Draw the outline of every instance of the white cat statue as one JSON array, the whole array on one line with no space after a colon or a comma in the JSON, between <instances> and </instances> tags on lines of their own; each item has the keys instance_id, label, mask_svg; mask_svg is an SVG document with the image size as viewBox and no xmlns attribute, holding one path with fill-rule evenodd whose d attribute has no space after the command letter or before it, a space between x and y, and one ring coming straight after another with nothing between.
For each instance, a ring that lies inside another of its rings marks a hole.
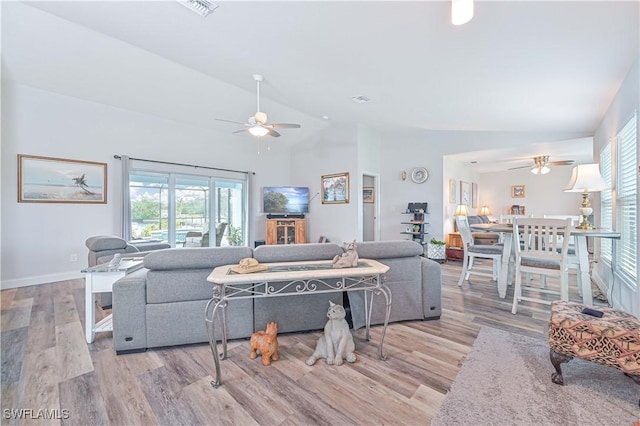
<instances>
[{"instance_id":1,"label":"white cat statue","mask_svg":"<svg viewBox=\"0 0 640 426\"><path fill-rule=\"evenodd\" d=\"M326 364L339 366L343 364L344 360L350 363L356 362L355 348L355 344L347 322L345 318L346 314L345 309L341 306L330 301L330 306L327 313L328 321L324 328L324 335L319 338L314 353L307 359L306 364L310 366L314 365L318 359L326 359Z\"/></svg>"},{"instance_id":2,"label":"white cat statue","mask_svg":"<svg viewBox=\"0 0 640 426\"><path fill-rule=\"evenodd\" d=\"M357 267L359 258L358 254L356 250L357 248L355 239L353 242L346 245L345 252L341 255L336 255L333 260L333 268L340 268Z\"/></svg>"}]
</instances>

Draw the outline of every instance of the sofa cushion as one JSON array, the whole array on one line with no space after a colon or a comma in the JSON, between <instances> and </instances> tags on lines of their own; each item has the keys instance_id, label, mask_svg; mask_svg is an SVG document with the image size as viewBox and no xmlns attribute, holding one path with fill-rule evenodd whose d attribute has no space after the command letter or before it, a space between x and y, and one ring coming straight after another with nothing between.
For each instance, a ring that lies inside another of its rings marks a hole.
<instances>
[{"instance_id":1,"label":"sofa cushion","mask_svg":"<svg viewBox=\"0 0 640 426\"><path fill-rule=\"evenodd\" d=\"M400 258L414 256L419 256L424 253L421 245L415 241L403 240L398 240L396 241L380 241L358 242L356 251L357 251L360 258L371 259L383 259Z\"/></svg>"},{"instance_id":2,"label":"sofa cushion","mask_svg":"<svg viewBox=\"0 0 640 426\"><path fill-rule=\"evenodd\" d=\"M212 248L191 248L169 249L161 250L150 253L144 258L144 267L153 270L205 269L212 269L218 266L234 264L238 264L241 259L251 257L253 252L251 248L247 247L214 247Z\"/></svg>"},{"instance_id":3,"label":"sofa cushion","mask_svg":"<svg viewBox=\"0 0 640 426\"><path fill-rule=\"evenodd\" d=\"M304 261L331 260L337 255L341 255L343 251L336 243L309 243L306 244L270 245L265 245L257 247L253 252L253 257L261 263L285 262Z\"/></svg>"}]
</instances>

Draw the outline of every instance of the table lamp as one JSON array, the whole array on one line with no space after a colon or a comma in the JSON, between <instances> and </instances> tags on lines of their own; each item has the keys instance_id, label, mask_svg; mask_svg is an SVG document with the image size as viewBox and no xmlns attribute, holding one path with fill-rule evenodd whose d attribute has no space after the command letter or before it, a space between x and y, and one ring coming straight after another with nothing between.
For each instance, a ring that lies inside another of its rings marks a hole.
<instances>
[{"instance_id":1,"label":"table lamp","mask_svg":"<svg viewBox=\"0 0 640 426\"><path fill-rule=\"evenodd\" d=\"M578 165L573 168L571 178L564 192L582 192L582 203L579 210L582 217L581 223L575 227L579 229L596 229L590 222L589 224L588 216L592 214L593 210L590 203L589 196L589 192L596 192L610 188L600 173L598 163L590 164Z\"/></svg>"},{"instance_id":2,"label":"table lamp","mask_svg":"<svg viewBox=\"0 0 640 426\"><path fill-rule=\"evenodd\" d=\"M470 213L470 211L467 205L465 204L459 204L456 209L454 213L454 216L468 216Z\"/></svg>"},{"instance_id":3,"label":"table lamp","mask_svg":"<svg viewBox=\"0 0 640 426\"><path fill-rule=\"evenodd\" d=\"M482 206L479 214L482 216L487 216L491 214L491 212L488 206Z\"/></svg>"}]
</instances>

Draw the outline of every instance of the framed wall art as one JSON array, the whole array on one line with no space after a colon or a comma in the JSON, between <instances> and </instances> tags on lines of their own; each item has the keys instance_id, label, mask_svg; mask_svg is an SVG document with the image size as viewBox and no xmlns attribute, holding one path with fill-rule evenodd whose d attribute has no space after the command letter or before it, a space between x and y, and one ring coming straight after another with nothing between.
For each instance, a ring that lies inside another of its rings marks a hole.
<instances>
[{"instance_id":1,"label":"framed wall art","mask_svg":"<svg viewBox=\"0 0 640 426\"><path fill-rule=\"evenodd\" d=\"M460 181L460 204L463 204L469 206L471 205L471 186L470 182Z\"/></svg>"},{"instance_id":2,"label":"framed wall art","mask_svg":"<svg viewBox=\"0 0 640 426\"><path fill-rule=\"evenodd\" d=\"M372 187L363 187L363 202L366 203L374 203L374 188Z\"/></svg>"},{"instance_id":3,"label":"framed wall art","mask_svg":"<svg viewBox=\"0 0 640 426\"><path fill-rule=\"evenodd\" d=\"M511 197L514 198L525 198L525 185L515 185L511 186Z\"/></svg>"},{"instance_id":4,"label":"framed wall art","mask_svg":"<svg viewBox=\"0 0 640 426\"><path fill-rule=\"evenodd\" d=\"M449 204L456 204L457 197L456 196L456 181L453 179L449 179Z\"/></svg>"},{"instance_id":5,"label":"framed wall art","mask_svg":"<svg viewBox=\"0 0 640 426\"><path fill-rule=\"evenodd\" d=\"M472 202L472 208L477 208L478 204L479 195L478 192L478 187L476 183L472 183L472 198L471 196Z\"/></svg>"},{"instance_id":6,"label":"framed wall art","mask_svg":"<svg viewBox=\"0 0 640 426\"><path fill-rule=\"evenodd\" d=\"M349 175L348 171L343 173L340 173L328 175L323 175L321 178L322 204L349 203Z\"/></svg>"},{"instance_id":7,"label":"framed wall art","mask_svg":"<svg viewBox=\"0 0 640 426\"><path fill-rule=\"evenodd\" d=\"M51 203L83 203L106 204L107 200L107 164L103 163L37 156L24 155L18 154L18 202Z\"/></svg>"}]
</instances>

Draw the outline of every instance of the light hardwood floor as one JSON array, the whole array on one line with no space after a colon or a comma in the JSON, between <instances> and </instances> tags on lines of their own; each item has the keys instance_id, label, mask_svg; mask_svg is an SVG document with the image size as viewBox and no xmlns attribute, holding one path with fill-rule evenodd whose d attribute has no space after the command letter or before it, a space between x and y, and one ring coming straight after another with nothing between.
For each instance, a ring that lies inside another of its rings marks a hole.
<instances>
[{"instance_id":1,"label":"light hardwood floor","mask_svg":"<svg viewBox=\"0 0 640 426\"><path fill-rule=\"evenodd\" d=\"M335 367L320 361L310 368L304 361L312 353L319 333L279 335L280 359L267 368L258 360L250 360L248 340L232 342L229 347L229 358L221 363L223 384L218 390L211 387L213 360L208 344L175 347L117 356L112 347L111 333L99 333L93 345L84 342L84 280L76 280L1 291L2 424L145 425L160 424L317 425L378 424L427 425L436 413L482 326L487 326L545 339L549 306L542 304L523 303L517 315L511 315L512 286L504 299L498 299L496 285L488 279L472 277L472 283L457 287L461 263L451 262L443 265L442 317L438 320L396 323L389 326L385 343L388 361L377 361L376 352L381 327L372 328L372 342L363 341L361 332L355 332L357 363ZM574 275L570 275L571 299L579 302ZM57 417L53 419L33 418L46 415ZM106 315L98 308L98 316Z\"/></svg>"}]
</instances>

